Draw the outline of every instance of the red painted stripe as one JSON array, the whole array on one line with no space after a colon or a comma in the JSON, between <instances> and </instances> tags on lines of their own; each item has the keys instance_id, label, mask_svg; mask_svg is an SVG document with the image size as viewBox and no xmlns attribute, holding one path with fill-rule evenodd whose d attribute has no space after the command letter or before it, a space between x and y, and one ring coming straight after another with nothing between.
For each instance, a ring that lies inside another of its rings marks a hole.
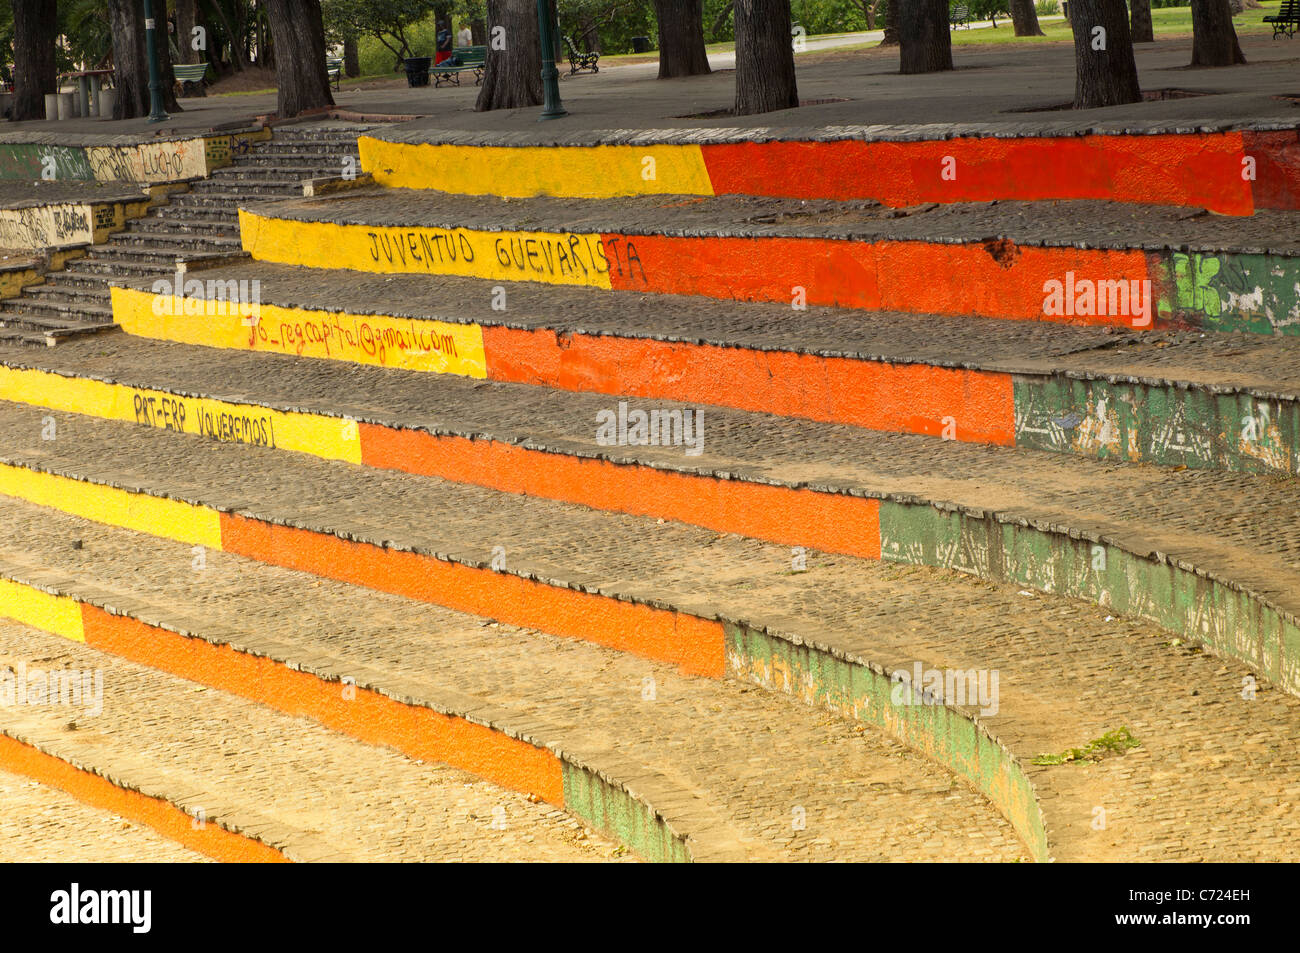
<instances>
[{"instance_id":1,"label":"red painted stripe","mask_svg":"<svg viewBox=\"0 0 1300 953\"><path fill-rule=\"evenodd\" d=\"M563 389L701 403L886 431L948 436L964 441L1014 445L1014 401L1011 375L917 364L897 364L792 353L579 334L565 336L562 343L553 330L529 331L489 326L483 329L489 378ZM956 433L944 434L946 418L953 420Z\"/></svg>"},{"instance_id":2,"label":"red painted stripe","mask_svg":"<svg viewBox=\"0 0 1300 953\"><path fill-rule=\"evenodd\" d=\"M1203 135L1095 136L1002 139L986 137L912 142L751 142L702 146L702 153L715 193L847 200L872 198L890 206L999 200L1105 200L1205 207L1224 214L1249 215L1254 209L1250 185L1241 179L1242 136L1238 133Z\"/></svg>"},{"instance_id":3,"label":"red painted stripe","mask_svg":"<svg viewBox=\"0 0 1300 953\"><path fill-rule=\"evenodd\" d=\"M599 510L675 520L715 530L795 546L815 540L817 549L874 559L880 558L879 503L873 499L725 480L534 450L492 440L477 440L364 424L359 428L364 465L435 477L515 493L585 505Z\"/></svg>"},{"instance_id":4,"label":"red painted stripe","mask_svg":"<svg viewBox=\"0 0 1300 953\"><path fill-rule=\"evenodd\" d=\"M645 657L676 664L686 673L720 678L725 672L724 633L720 622L533 581L518 576L441 560L429 556L350 541L319 532L281 526L236 515L221 514L223 550L249 558L563 636L583 639Z\"/></svg>"},{"instance_id":5,"label":"red painted stripe","mask_svg":"<svg viewBox=\"0 0 1300 953\"><path fill-rule=\"evenodd\" d=\"M966 315L1093 325L1131 326L1131 318L1115 315L1044 315L1045 285L1050 279L1064 282L1070 272L1077 281L1148 280L1147 256L1139 251L1018 246L1008 241L958 244L900 241L867 242L816 238L684 238L654 235L638 236L604 235L605 244L617 250L623 265L610 271L612 288L703 296L721 299L794 303L801 293L807 304L960 316Z\"/></svg>"}]
</instances>

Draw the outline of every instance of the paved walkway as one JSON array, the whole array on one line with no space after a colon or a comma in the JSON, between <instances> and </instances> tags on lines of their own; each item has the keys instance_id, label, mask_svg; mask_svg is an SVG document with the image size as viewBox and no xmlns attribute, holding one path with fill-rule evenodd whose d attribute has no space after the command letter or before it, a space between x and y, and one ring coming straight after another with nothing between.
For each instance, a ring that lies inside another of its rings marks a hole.
<instances>
[{"instance_id":1,"label":"paved walkway","mask_svg":"<svg viewBox=\"0 0 1300 953\"><path fill-rule=\"evenodd\" d=\"M1013 110L1058 105L1072 100L1075 80L1073 48L1067 41L954 47L955 72L899 76L897 48L810 52L797 59L800 94L803 100L847 99L841 102L755 116L742 122L753 127L836 124L993 123L1006 126L1059 124L1138 123L1149 120L1255 120L1300 121L1295 102L1273 98L1300 92L1295 80L1296 47L1289 41L1274 41L1264 34L1239 38L1250 64L1231 68L1190 70L1191 37L1165 38L1137 48L1139 79L1146 90L1176 87L1214 94L1081 112L1020 113ZM666 81L653 80L654 63L565 78L560 87L570 116L545 126L559 133L580 129L736 126L736 118L686 119L681 117L730 108L734 97L734 72ZM368 80L334 94L339 107L363 112L422 116L415 125L443 129L536 131L539 108L475 113L476 87L409 89L390 80ZM201 130L275 111L274 93L183 99L184 110L161 127L168 131ZM99 120L5 124L0 133L98 133L153 135L159 129L142 119L116 123ZM834 44L839 38L809 39L810 44ZM713 65L725 70L721 56Z\"/></svg>"}]
</instances>

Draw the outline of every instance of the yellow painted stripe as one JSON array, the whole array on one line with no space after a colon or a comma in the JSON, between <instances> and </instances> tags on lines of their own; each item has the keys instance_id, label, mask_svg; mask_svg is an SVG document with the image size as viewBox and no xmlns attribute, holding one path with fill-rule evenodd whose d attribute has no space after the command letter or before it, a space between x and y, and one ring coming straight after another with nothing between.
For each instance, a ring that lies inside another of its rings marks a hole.
<instances>
[{"instance_id":1,"label":"yellow painted stripe","mask_svg":"<svg viewBox=\"0 0 1300 953\"><path fill-rule=\"evenodd\" d=\"M263 305L255 325L234 314L183 314L182 299L154 295L151 291L114 287L111 291L114 319L127 334L201 346L275 353L485 379L487 374L482 328L476 324L464 324L382 315L361 315ZM354 460L358 450L350 445L347 433L327 439L324 430L341 428L336 419L303 436L303 444L320 440L319 446L333 446L338 459Z\"/></svg>"},{"instance_id":2,"label":"yellow painted stripe","mask_svg":"<svg viewBox=\"0 0 1300 953\"><path fill-rule=\"evenodd\" d=\"M439 190L458 194L524 197L543 195L598 198L661 194L710 196L714 194L701 149L695 144L640 145L608 145L588 147L505 147L389 142L364 136L359 139L361 167L383 186Z\"/></svg>"},{"instance_id":3,"label":"yellow painted stripe","mask_svg":"<svg viewBox=\"0 0 1300 953\"><path fill-rule=\"evenodd\" d=\"M355 422L307 413L283 413L250 404L231 403L214 399L179 396L162 391L65 376L38 369L18 369L0 366L0 399L40 407L205 436L225 442L244 443L312 454L321 458L361 463L361 451Z\"/></svg>"},{"instance_id":4,"label":"yellow painted stripe","mask_svg":"<svg viewBox=\"0 0 1300 953\"><path fill-rule=\"evenodd\" d=\"M184 502L132 493L121 489L27 469L19 466L0 464L0 494L44 506L104 524L146 533L168 539L221 549L220 514L215 510Z\"/></svg>"},{"instance_id":5,"label":"yellow painted stripe","mask_svg":"<svg viewBox=\"0 0 1300 953\"><path fill-rule=\"evenodd\" d=\"M81 604L76 600L68 597L53 595L21 583L0 578L0 615L55 635L79 642L85 642Z\"/></svg>"},{"instance_id":6,"label":"yellow painted stripe","mask_svg":"<svg viewBox=\"0 0 1300 953\"><path fill-rule=\"evenodd\" d=\"M455 275L500 281L520 280L610 289L610 264L599 234L524 231L492 232L471 230L343 224L264 217L241 209L239 215L243 248L258 260L323 269L348 269L365 272Z\"/></svg>"}]
</instances>

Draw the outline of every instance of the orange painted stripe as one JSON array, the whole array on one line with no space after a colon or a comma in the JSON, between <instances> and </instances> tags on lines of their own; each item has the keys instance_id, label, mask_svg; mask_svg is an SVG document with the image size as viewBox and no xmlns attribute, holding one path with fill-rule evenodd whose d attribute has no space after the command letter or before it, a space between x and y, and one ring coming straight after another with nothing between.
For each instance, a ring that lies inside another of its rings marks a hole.
<instances>
[{"instance_id":1,"label":"orange painted stripe","mask_svg":"<svg viewBox=\"0 0 1300 953\"><path fill-rule=\"evenodd\" d=\"M668 519L793 546L816 538L818 549L873 559L880 558L879 503L875 499L732 481L529 449L493 440L474 440L362 423L360 431L363 464L593 507L601 510Z\"/></svg>"},{"instance_id":2,"label":"orange painted stripe","mask_svg":"<svg viewBox=\"0 0 1300 953\"><path fill-rule=\"evenodd\" d=\"M1243 153L1255 159L1255 178L1251 183L1254 207L1288 210L1300 209L1300 129L1267 132L1242 132Z\"/></svg>"},{"instance_id":3,"label":"orange painted stripe","mask_svg":"<svg viewBox=\"0 0 1300 953\"><path fill-rule=\"evenodd\" d=\"M284 863L289 861L278 850L245 836L225 830L214 822L208 822L197 828L191 815L169 802L120 787L108 780L7 736L0 735L0 767L66 793L84 803L153 829L165 837L207 857L230 863ZM33 860L50 860L58 858L33 858Z\"/></svg>"},{"instance_id":4,"label":"orange painted stripe","mask_svg":"<svg viewBox=\"0 0 1300 953\"><path fill-rule=\"evenodd\" d=\"M364 742L391 747L413 758L449 764L503 786L536 795L562 808L564 804L562 767L559 758L549 751L483 726L419 706L407 705L370 690L357 687L344 685L288 668L283 663L191 638L83 604L87 645L186 679L221 689L289 714L306 717Z\"/></svg>"},{"instance_id":5,"label":"orange painted stripe","mask_svg":"<svg viewBox=\"0 0 1300 953\"><path fill-rule=\"evenodd\" d=\"M521 330L489 325L483 329L489 379L581 391L702 403L885 431L944 436L946 417L955 423L955 440L1013 446L1015 440L1013 381L1009 374L917 364L899 364L803 354L596 335L566 334L562 342L553 330Z\"/></svg>"},{"instance_id":6,"label":"orange painted stripe","mask_svg":"<svg viewBox=\"0 0 1300 953\"><path fill-rule=\"evenodd\" d=\"M684 238L655 235L634 236L602 235L607 244L635 250L639 264L610 271L611 286L616 289L705 296L725 300L792 302L801 289L807 304L865 309L1049 321L1074 324L1129 326L1131 320L1122 316L1048 316L1043 313L1047 280L1064 281L1069 271L1079 280L1149 279L1146 254L1140 251L1033 247L1004 242L950 244L904 241L867 242L813 238ZM961 276L953 281L935 281L935 274Z\"/></svg>"},{"instance_id":7,"label":"orange painted stripe","mask_svg":"<svg viewBox=\"0 0 1300 953\"><path fill-rule=\"evenodd\" d=\"M752 142L704 145L701 150L715 194L739 194L844 200L874 199L895 207L930 202L949 203L1000 200L1105 200L1204 207L1223 214L1250 215L1255 208L1250 182L1242 179L1243 134L1234 132L1208 135L1090 136L1015 138L970 137L912 142Z\"/></svg>"},{"instance_id":8,"label":"orange painted stripe","mask_svg":"<svg viewBox=\"0 0 1300 953\"><path fill-rule=\"evenodd\" d=\"M224 512L221 517L223 549L246 557L558 635L578 638L652 659L674 663L685 673L719 678L725 674L724 631L720 622L533 581L517 576L440 560L429 556L345 540L319 532L281 526Z\"/></svg>"}]
</instances>

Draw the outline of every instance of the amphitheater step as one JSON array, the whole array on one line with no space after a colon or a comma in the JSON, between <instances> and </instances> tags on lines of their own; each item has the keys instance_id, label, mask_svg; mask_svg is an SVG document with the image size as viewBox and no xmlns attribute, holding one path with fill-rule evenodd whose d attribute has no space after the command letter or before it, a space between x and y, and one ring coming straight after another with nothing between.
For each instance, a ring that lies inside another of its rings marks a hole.
<instances>
[{"instance_id":1,"label":"amphitheater step","mask_svg":"<svg viewBox=\"0 0 1300 953\"><path fill-rule=\"evenodd\" d=\"M60 761L114 781L125 797L133 789L170 808L183 820L165 830L185 845L222 860L369 861L462 860L597 860L612 853L616 845L592 834L578 840L576 825L551 816L554 810L448 767L417 763L395 752L367 745L307 721L24 625L0 621L0 652L16 678L27 683L29 704L0 709L2 728ZM45 696L32 705L30 691L46 676ZM495 810L508 818L502 830L491 828ZM207 835L229 831L221 845ZM57 672L59 688L48 694Z\"/></svg>"},{"instance_id":2,"label":"amphitheater step","mask_svg":"<svg viewBox=\"0 0 1300 953\"><path fill-rule=\"evenodd\" d=\"M66 863L194 863L209 860L205 856L175 842L146 826L128 822L108 809L93 807L78 800L73 795L35 780L27 775L0 769L0 799L6 806L0 814L0 862L11 864L57 860ZM15 760L20 754L27 754L25 761L44 760L30 748L10 739L0 737L0 748L13 747Z\"/></svg>"},{"instance_id":3,"label":"amphitheater step","mask_svg":"<svg viewBox=\"0 0 1300 953\"><path fill-rule=\"evenodd\" d=\"M638 795L683 835L694 859L1017 859L1025 856L1011 829L982 798L919 757L877 734L738 683L685 678L664 667L604 649L503 625L216 552L206 553L200 571L187 544L145 538L7 500L0 507L3 525L30 530L26 557L17 546L3 546L0 564L9 576L22 577L21 558L47 566L54 578L75 575L77 588L98 588L133 615L180 626L201 640L239 646L234 655L275 659L279 674L258 667L260 683L231 691L271 694L299 668L325 678L336 695L340 678L447 711L446 698L503 731L522 730L617 782L633 782ZM138 566L175 566L181 574L162 588L135 571ZM166 667L170 640L157 635L142 656ZM87 624L87 642L113 652L116 641ZM386 783L371 784L389 806L404 802ZM361 724L376 742L389 743L383 724ZM565 783L564 804L582 811L572 783ZM225 652L227 672L252 667ZM249 746L249 751L283 751L284 743ZM299 703L299 713L312 717L311 702ZM356 753L348 760L363 766L368 756ZM191 664L191 678L210 677ZM184 731L202 737L203 724ZM793 823L801 807L807 825Z\"/></svg>"},{"instance_id":4,"label":"amphitheater step","mask_svg":"<svg viewBox=\"0 0 1300 953\"><path fill-rule=\"evenodd\" d=\"M0 416L11 463L4 471L5 493L206 546L498 619L607 644L703 674L749 679L831 709L905 732L910 722L888 718L855 679L885 678L897 671L1001 673L997 710L979 719L1021 762L1112 738L1121 726L1131 729L1143 747L1088 769L1023 765L1041 793L1052 854L1061 860L1120 856L1226 858L1283 857L1300 821L1294 811L1260 808L1297 781L1291 761L1276 757L1300 725L1300 698L1269 688L1246 699L1241 680L1258 669L1199 651L1198 642L1214 638L1201 598L1170 601L1197 618L1185 639L1080 602L1039 596L1024 588L1021 567L1005 566L1009 584L897 563L925 561L927 510L879 512L893 528L881 547L885 563L846 556L792 556L789 548L647 518L614 514L392 472L381 473L262 448L197 441L181 435L55 413L57 440L40 439L46 411L9 405ZM1184 547L1214 520L1165 487L1145 501L1174 525L1186 525ZM991 549L972 532L938 542L939 558L967 572L988 571ZM1118 608L1141 615L1154 599L1116 545L1110 545L1111 576L1137 588L1113 593ZM154 503L125 504L107 484L147 491ZM1101 837L1090 825L1097 805L1117 807ZM38 474L36 465L76 474L91 484ZM974 712L977 704L949 695L950 711ZM1251 750L1252 757L1221 759L1199 752ZM1258 569L1244 542L1229 555ZM6 535L31 548L35 530ZM1134 533L1149 531L1149 519L1130 516ZM849 507L842 516L866 522L870 513ZM1263 589L1285 603L1284 585ZM164 503L163 495L197 504ZM948 461L938 472L960 472Z\"/></svg>"},{"instance_id":5,"label":"amphitheater step","mask_svg":"<svg viewBox=\"0 0 1300 953\"><path fill-rule=\"evenodd\" d=\"M208 308L194 316L160 316L147 284L114 292L115 318L130 334L194 344L258 350L587 391L696 402L888 431L1074 453L1097 458L1204 468L1300 474L1300 338L1171 330L1141 333L1033 322L876 312L868 323L854 310L811 306L794 320L782 305L751 303L742 308L689 296L658 295L651 306L637 293L410 275L381 276L245 262L203 273L209 281L258 281L263 318L253 337L242 316Z\"/></svg>"},{"instance_id":6,"label":"amphitheater step","mask_svg":"<svg viewBox=\"0 0 1300 953\"><path fill-rule=\"evenodd\" d=\"M804 201L727 196L622 198L595 202L546 198L507 200L397 189L364 189L342 195L294 199L241 212L245 246L256 259L323 269L345 267L380 273L448 274L786 304L794 310L813 305L1129 327L1186 325L1213 330L1300 332L1291 286L1300 272L1300 244L1293 240L1300 212L1263 211L1246 218L1213 217L1187 209L1103 202L966 204L899 210L865 202Z\"/></svg>"}]
</instances>

